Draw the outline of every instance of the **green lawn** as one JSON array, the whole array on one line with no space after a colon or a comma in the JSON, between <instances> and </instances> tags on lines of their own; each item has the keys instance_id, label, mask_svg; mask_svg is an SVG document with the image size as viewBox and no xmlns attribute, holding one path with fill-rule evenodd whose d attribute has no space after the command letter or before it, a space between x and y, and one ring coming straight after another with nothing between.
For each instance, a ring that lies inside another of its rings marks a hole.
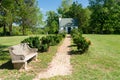
<instances>
[{"instance_id":1,"label":"green lawn","mask_svg":"<svg viewBox=\"0 0 120 80\"><path fill-rule=\"evenodd\" d=\"M72 75L61 77L63 76L57 76L50 79L48 80L120 80L120 35L83 35L86 37L91 40L92 43L90 47L88 52L84 54L80 55L71 55L71 63L73 67L73 73Z\"/></svg>"},{"instance_id":2,"label":"green lawn","mask_svg":"<svg viewBox=\"0 0 120 80\"><path fill-rule=\"evenodd\" d=\"M20 80L32 80L36 75L37 74L41 71L45 69L46 68L47 68L49 62L51 62L52 58L55 54L57 50L57 48L60 44L57 46L52 46L50 47L48 52L40 53L39 53L38 57L38 61L36 62L31 62L27 65L30 66L27 68L31 68L27 71L23 71L21 72L17 70L13 69L13 68L12 64L10 60L10 56L8 51L8 47L14 45L18 44L24 39L28 37L29 36L14 36L12 37L0 37L0 79L3 78L1 79L8 80L17 80L15 79ZM37 35L40 37L44 36L46 35Z\"/></svg>"},{"instance_id":3,"label":"green lawn","mask_svg":"<svg viewBox=\"0 0 120 80\"><path fill-rule=\"evenodd\" d=\"M89 49L89 51L84 54L80 55L78 54L74 55L71 55L71 63L73 68L73 72L71 75L65 76L57 76L46 80L120 80L120 35L83 35L86 37L91 40L92 43ZM50 47L49 52L43 54L39 54L39 61L37 62L31 62L28 64L31 68L31 70L27 71L20 72L16 70L12 69L11 64L12 63L8 62L10 59L7 49L8 47L12 45L17 44L22 40L28 36L16 36L14 37L0 37L0 74L0 78L4 78L4 80L16 80L16 78L19 80L32 80L38 72L39 72L46 68L54 55L58 46L54 46ZM75 49L74 47L73 49Z\"/></svg>"}]
</instances>

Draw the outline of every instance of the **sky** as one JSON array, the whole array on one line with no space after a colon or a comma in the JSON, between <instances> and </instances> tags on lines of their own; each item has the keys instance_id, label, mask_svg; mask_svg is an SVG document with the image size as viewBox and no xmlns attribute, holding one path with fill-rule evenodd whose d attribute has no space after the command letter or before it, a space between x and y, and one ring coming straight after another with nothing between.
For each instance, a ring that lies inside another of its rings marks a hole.
<instances>
[{"instance_id":1,"label":"sky","mask_svg":"<svg viewBox=\"0 0 120 80\"><path fill-rule=\"evenodd\" d=\"M46 12L52 10L53 11L57 11L57 8L61 5L61 1L63 0L38 0L38 5L40 9L44 15L45 17ZM78 3L82 4L83 7L87 7L89 3L88 0L72 0L74 1L78 1Z\"/></svg>"}]
</instances>

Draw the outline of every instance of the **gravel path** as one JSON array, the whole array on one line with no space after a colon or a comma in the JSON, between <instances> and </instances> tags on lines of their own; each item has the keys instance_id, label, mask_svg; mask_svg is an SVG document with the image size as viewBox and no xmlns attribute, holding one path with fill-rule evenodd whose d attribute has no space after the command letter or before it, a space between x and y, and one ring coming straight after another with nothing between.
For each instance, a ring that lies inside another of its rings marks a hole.
<instances>
[{"instance_id":1,"label":"gravel path","mask_svg":"<svg viewBox=\"0 0 120 80\"><path fill-rule=\"evenodd\" d=\"M52 61L46 70L40 73L39 74L35 79L32 80L40 80L42 78L48 78L59 75L68 75L72 73L72 67L70 63L70 55L68 55L68 53L70 50L71 49L67 46L70 46L71 42L71 40L70 35L67 35L67 36L64 40L61 46L59 47L57 52L55 56L54 56Z\"/></svg>"}]
</instances>

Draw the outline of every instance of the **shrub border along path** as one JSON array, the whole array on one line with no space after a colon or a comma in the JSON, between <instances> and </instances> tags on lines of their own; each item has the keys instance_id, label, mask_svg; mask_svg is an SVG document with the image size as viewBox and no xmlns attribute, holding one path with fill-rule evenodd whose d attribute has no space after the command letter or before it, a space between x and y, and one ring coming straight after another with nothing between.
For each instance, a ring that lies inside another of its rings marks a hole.
<instances>
[{"instance_id":1,"label":"shrub border along path","mask_svg":"<svg viewBox=\"0 0 120 80\"><path fill-rule=\"evenodd\" d=\"M37 77L36 75L36 78L33 80L38 80L42 78L48 78L60 75L68 75L72 73L72 67L70 63L70 55L68 54L70 50L70 47L69 47L71 43L71 40L70 35L67 35L62 44L58 49L56 55L54 56L52 61L48 67L45 71L39 73Z\"/></svg>"}]
</instances>

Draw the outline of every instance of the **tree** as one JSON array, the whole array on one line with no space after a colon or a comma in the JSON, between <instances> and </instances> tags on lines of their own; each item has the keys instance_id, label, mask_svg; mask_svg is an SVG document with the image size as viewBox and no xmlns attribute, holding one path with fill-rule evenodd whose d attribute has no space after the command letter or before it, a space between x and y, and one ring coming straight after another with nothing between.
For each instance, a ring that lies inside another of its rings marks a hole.
<instances>
[{"instance_id":1,"label":"tree","mask_svg":"<svg viewBox=\"0 0 120 80\"><path fill-rule=\"evenodd\" d=\"M90 8L92 12L91 19L90 23L91 31L94 31L96 33L102 33L100 34L105 33L113 33L115 31L115 27L119 28L120 24L119 25L120 21L119 21L120 19L117 17L119 17L120 11L120 5L118 5L118 1L116 0L96 0L92 1L94 0L89 0L90 4L89 8Z\"/></svg>"},{"instance_id":2,"label":"tree","mask_svg":"<svg viewBox=\"0 0 120 80\"><path fill-rule=\"evenodd\" d=\"M66 15L69 10L70 7L73 1L74 0L62 0L62 4L61 5L57 10L60 15L62 15L62 17L67 17L67 15Z\"/></svg>"},{"instance_id":3,"label":"tree","mask_svg":"<svg viewBox=\"0 0 120 80\"><path fill-rule=\"evenodd\" d=\"M5 23L5 13L1 6L0 7L0 27L3 27L3 34L7 33L6 32L6 29L5 26L6 28Z\"/></svg>"},{"instance_id":4,"label":"tree","mask_svg":"<svg viewBox=\"0 0 120 80\"><path fill-rule=\"evenodd\" d=\"M83 18L82 21L83 19L83 24L82 25L80 24L81 25L81 29L83 33L89 33L90 32L89 29L90 29L89 25L91 12L88 8L84 8L86 9L83 9L83 13L82 18Z\"/></svg>"},{"instance_id":5,"label":"tree","mask_svg":"<svg viewBox=\"0 0 120 80\"><path fill-rule=\"evenodd\" d=\"M115 0L117 1L114 3L114 8L111 7L112 11L111 9L112 14L111 15L111 20L112 22L110 23L114 25L112 25L113 27L115 35L116 34L120 34L120 1L119 0Z\"/></svg>"},{"instance_id":6,"label":"tree","mask_svg":"<svg viewBox=\"0 0 120 80\"><path fill-rule=\"evenodd\" d=\"M17 1L18 5L17 10L18 13L17 18L17 23L18 23L22 26L22 30L24 36L25 35L26 29L29 28L35 27L37 23L38 18L39 14L38 16L39 9L37 7L36 0L21 0Z\"/></svg>"},{"instance_id":7,"label":"tree","mask_svg":"<svg viewBox=\"0 0 120 80\"><path fill-rule=\"evenodd\" d=\"M11 36L12 34L12 25L13 23L18 24L21 26L22 26L23 36L25 33L27 28L33 28L37 26L35 25L40 25L38 24L42 23L42 14L37 6L37 4L36 0L0 0L0 27L3 27L4 35L5 33L5 36L7 31L6 30L7 26L9 27L9 33Z\"/></svg>"},{"instance_id":8,"label":"tree","mask_svg":"<svg viewBox=\"0 0 120 80\"><path fill-rule=\"evenodd\" d=\"M15 12L15 8L14 3L16 1L12 0L1 0L0 5L1 11L0 9L1 20L4 27L4 29L3 32L4 30L4 35L6 35L6 28L5 27L8 26L9 26L9 35L12 35L12 24L14 20L14 16L13 16Z\"/></svg>"},{"instance_id":9,"label":"tree","mask_svg":"<svg viewBox=\"0 0 120 80\"><path fill-rule=\"evenodd\" d=\"M52 20L51 26L49 32L50 33L54 33L52 34L57 33L58 33L58 22L54 20L53 22Z\"/></svg>"},{"instance_id":10,"label":"tree","mask_svg":"<svg viewBox=\"0 0 120 80\"><path fill-rule=\"evenodd\" d=\"M48 13L47 11L47 21L46 19L47 24L46 27L48 27L47 30L49 27L48 33L53 34L54 33L58 33L58 26L59 28L58 23L58 14L53 11L49 11Z\"/></svg>"}]
</instances>

